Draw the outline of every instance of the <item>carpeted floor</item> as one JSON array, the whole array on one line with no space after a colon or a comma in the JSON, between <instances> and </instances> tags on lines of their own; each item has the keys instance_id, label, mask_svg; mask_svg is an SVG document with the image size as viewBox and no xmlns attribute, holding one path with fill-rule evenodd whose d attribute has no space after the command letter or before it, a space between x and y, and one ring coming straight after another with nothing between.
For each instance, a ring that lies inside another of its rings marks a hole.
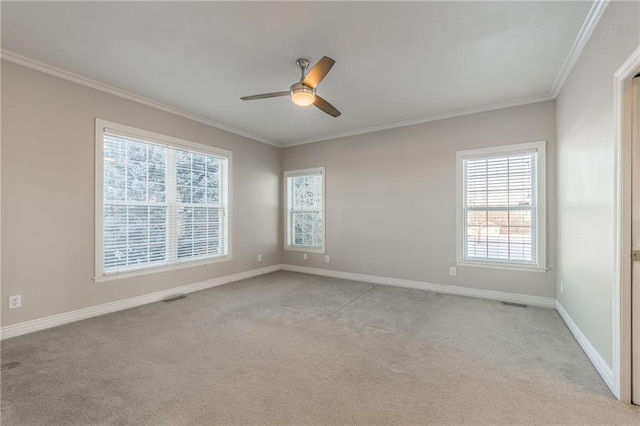
<instances>
[{"instance_id":1,"label":"carpeted floor","mask_svg":"<svg viewBox=\"0 0 640 426\"><path fill-rule=\"evenodd\" d=\"M191 294L171 303L160 302L4 341L2 347L2 425L104 425L328 424L640 424L640 408L620 403L612 396L556 312L552 310L506 306L498 302L284 272L279 272Z\"/></svg>"}]
</instances>

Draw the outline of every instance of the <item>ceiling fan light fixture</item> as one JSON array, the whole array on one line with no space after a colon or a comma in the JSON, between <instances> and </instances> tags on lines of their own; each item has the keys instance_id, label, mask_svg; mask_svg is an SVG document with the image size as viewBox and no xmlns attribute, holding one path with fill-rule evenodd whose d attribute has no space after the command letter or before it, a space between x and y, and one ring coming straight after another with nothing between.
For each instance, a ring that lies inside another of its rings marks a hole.
<instances>
[{"instance_id":1,"label":"ceiling fan light fixture","mask_svg":"<svg viewBox=\"0 0 640 426\"><path fill-rule=\"evenodd\" d=\"M313 104L315 100L315 90L302 84L298 84L291 88L291 99L293 103L299 106L305 107Z\"/></svg>"},{"instance_id":2,"label":"ceiling fan light fixture","mask_svg":"<svg viewBox=\"0 0 640 426\"><path fill-rule=\"evenodd\" d=\"M298 59L296 62L301 74L300 80L291 86L289 91L274 92L242 97L240 99L244 101L289 96L294 104L298 106L305 107L313 105L325 113L335 118L341 115L340 111L320 96L316 95L316 87L326 76L336 61L328 57L324 56L311 69L308 73L305 73L309 64L309 60L302 58Z\"/></svg>"}]
</instances>

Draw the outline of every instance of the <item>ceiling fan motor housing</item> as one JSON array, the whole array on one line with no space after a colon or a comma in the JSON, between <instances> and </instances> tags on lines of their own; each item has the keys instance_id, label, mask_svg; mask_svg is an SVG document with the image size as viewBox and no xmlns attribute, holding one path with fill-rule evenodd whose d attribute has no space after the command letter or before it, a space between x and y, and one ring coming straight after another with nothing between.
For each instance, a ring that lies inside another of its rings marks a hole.
<instances>
[{"instance_id":1,"label":"ceiling fan motor housing","mask_svg":"<svg viewBox=\"0 0 640 426\"><path fill-rule=\"evenodd\" d=\"M294 103L299 106L308 106L314 103L315 99L315 89L314 89L299 82L293 84L290 89L291 93L291 98Z\"/></svg>"}]
</instances>

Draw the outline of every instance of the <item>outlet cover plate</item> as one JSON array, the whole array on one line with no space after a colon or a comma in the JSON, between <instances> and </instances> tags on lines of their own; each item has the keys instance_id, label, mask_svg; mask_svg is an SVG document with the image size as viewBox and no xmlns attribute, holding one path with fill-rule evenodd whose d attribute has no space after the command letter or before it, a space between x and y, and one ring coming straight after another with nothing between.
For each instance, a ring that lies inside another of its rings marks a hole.
<instances>
[{"instance_id":1,"label":"outlet cover plate","mask_svg":"<svg viewBox=\"0 0 640 426\"><path fill-rule=\"evenodd\" d=\"M9 296L9 309L13 309L20 308L21 306L21 295L15 295L13 296Z\"/></svg>"}]
</instances>

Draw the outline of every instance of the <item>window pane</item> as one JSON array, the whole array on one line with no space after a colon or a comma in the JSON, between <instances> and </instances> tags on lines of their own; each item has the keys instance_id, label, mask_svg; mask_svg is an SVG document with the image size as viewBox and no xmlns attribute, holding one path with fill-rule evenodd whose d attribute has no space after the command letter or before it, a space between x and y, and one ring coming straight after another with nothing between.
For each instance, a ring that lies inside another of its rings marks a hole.
<instances>
[{"instance_id":1,"label":"window pane","mask_svg":"<svg viewBox=\"0 0 640 426\"><path fill-rule=\"evenodd\" d=\"M104 201L153 201L164 202L166 198L166 161L167 149L153 145L111 135L105 135L104 144L104 184Z\"/></svg>"},{"instance_id":2,"label":"window pane","mask_svg":"<svg viewBox=\"0 0 640 426\"><path fill-rule=\"evenodd\" d=\"M194 257L200 257L208 255L220 255L225 253L223 242L222 233L223 224L221 220L222 216L219 208L194 207L183 207L178 210L179 223L178 246L177 254L179 259Z\"/></svg>"},{"instance_id":3,"label":"window pane","mask_svg":"<svg viewBox=\"0 0 640 426\"><path fill-rule=\"evenodd\" d=\"M206 201L205 197L206 185L206 175L204 171L192 171L192 203L205 203Z\"/></svg>"},{"instance_id":4,"label":"window pane","mask_svg":"<svg viewBox=\"0 0 640 426\"><path fill-rule=\"evenodd\" d=\"M218 174L210 172L206 174L206 186L207 202L210 203L215 204L219 203L220 199L220 182Z\"/></svg>"},{"instance_id":5,"label":"window pane","mask_svg":"<svg viewBox=\"0 0 640 426\"><path fill-rule=\"evenodd\" d=\"M103 213L104 223L104 267L106 272L128 266L148 263L166 259L166 207L129 206L117 205L106 205ZM162 245L162 250L158 249Z\"/></svg>"},{"instance_id":6,"label":"window pane","mask_svg":"<svg viewBox=\"0 0 640 426\"><path fill-rule=\"evenodd\" d=\"M225 252L222 225L222 214L220 208L207 208L208 220L209 225L207 229L207 237L208 243L207 250L210 255L219 255Z\"/></svg>"},{"instance_id":7,"label":"window pane","mask_svg":"<svg viewBox=\"0 0 640 426\"><path fill-rule=\"evenodd\" d=\"M176 171L177 187L177 202L191 203L191 173L190 169L186 169L181 167L177 167Z\"/></svg>"},{"instance_id":8,"label":"window pane","mask_svg":"<svg viewBox=\"0 0 640 426\"><path fill-rule=\"evenodd\" d=\"M202 207L186 207L179 210L180 232L178 235L178 258L200 257L209 254L209 245L213 242L208 240L211 235L209 231L209 227L218 228L219 224L214 222L215 218L209 216L209 209ZM217 243L219 239L215 238Z\"/></svg>"},{"instance_id":9,"label":"window pane","mask_svg":"<svg viewBox=\"0 0 640 426\"><path fill-rule=\"evenodd\" d=\"M126 164L118 163L115 157L105 157L104 170L104 201L125 201L126 172Z\"/></svg>"},{"instance_id":10,"label":"window pane","mask_svg":"<svg viewBox=\"0 0 640 426\"><path fill-rule=\"evenodd\" d=\"M467 239L466 244L468 257L487 257L487 244L488 232L487 211L467 211L466 228L466 233Z\"/></svg>"},{"instance_id":11,"label":"window pane","mask_svg":"<svg viewBox=\"0 0 640 426\"><path fill-rule=\"evenodd\" d=\"M104 209L103 217L104 225L103 229L104 239L104 243L103 247L104 253L104 269L107 271L123 266L127 264L127 206L111 206L107 205Z\"/></svg>"},{"instance_id":12,"label":"window pane","mask_svg":"<svg viewBox=\"0 0 640 426\"><path fill-rule=\"evenodd\" d=\"M323 246L323 220L322 216L323 202L323 173L314 172L309 174L304 174L287 177L287 207L288 245L295 246L315 247L319 248Z\"/></svg>"},{"instance_id":13,"label":"window pane","mask_svg":"<svg viewBox=\"0 0 640 426\"><path fill-rule=\"evenodd\" d=\"M220 159L215 157L210 156L206 156L206 168L207 172L214 173L214 174L219 172L220 166Z\"/></svg>"},{"instance_id":14,"label":"window pane","mask_svg":"<svg viewBox=\"0 0 640 426\"><path fill-rule=\"evenodd\" d=\"M192 170L201 171L205 171L206 156L202 154L200 154L192 153Z\"/></svg>"},{"instance_id":15,"label":"window pane","mask_svg":"<svg viewBox=\"0 0 640 426\"><path fill-rule=\"evenodd\" d=\"M536 154L514 154L496 158L484 158L464 160L466 196L466 206L512 207L534 205Z\"/></svg>"},{"instance_id":16,"label":"window pane","mask_svg":"<svg viewBox=\"0 0 640 426\"><path fill-rule=\"evenodd\" d=\"M510 261L516 260L530 263L534 261L534 245L532 227L532 210L489 210L483 211L473 210L467 212L466 233L467 257L471 257Z\"/></svg>"},{"instance_id":17,"label":"window pane","mask_svg":"<svg viewBox=\"0 0 640 426\"><path fill-rule=\"evenodd\" d=\"M205 204L218 204L220 201L220 159L207 155L182 151L177 151L177 157L176 169L178 202L186 203Z\"/></svg>"},{"instance_id":18,"label":"window pane","mask_svg":"<svg viewBox=\"0 0 640 426\"><path fill-rule=\"evenodd\" d=\"M219 206L222 201L222 192L224 188L221 187L222 160L212 156L196 153L183 152L177 152L177 193L178 203L190 203L189 207L181 205L178 209L179 225L177 255L178 259L197 258L201 257L222 255L226 253L226 245L224 241L224 217L221 213L221 207L211 207L211 205Z\"/></svg>"},{"instance_id":19,"label":"window pane","mask_svg":"<svg viewBox=\"0 0 640 426\"><path fill-rule=\"evenodd\" d=\"M465 258L526 263L536 263L535 237L534 232L534 217L536 205L536 153L519 153L463 160L463 167L465 191Z\"/></svg>"},{"instance_id":20,"label":"window pane","mask_svg":"<svg viewBox=\"0 0 640 426\"><path fill-rule=\"evenodd\" d=\"M314 246L321 246L322 244L321 238L322 234L322 222L320 213L297 213L293 212L292 228L293 236L292 241L293 245Z\"/></svg>"},{"instance_id":21,"label":"window pane","mask_svg":"<svg viewBox=\"0 0 640 426\"><path fill-rule=\"evenodd\" d=\"M151 244L156 244L161 243L166 245L167 237L167 207L150 207L149 232L149 240Z\"/></svg>"},{"instance_id":22,"label":"window pane","mask_svg":"<svg viewBox=\"0 0 640 426\"><path fill-rule=\"evenodd\" d=\"M516 260L530 261L534 260L534 241L532 214L531 210L521 211L509 211L510 229L509 235L510 239L510 248L509 259Z\"/></svg>"},{"instance_id":23,"label":"window pane","mask_svg":"<svg viewBox=\"0 0 640 426\"><path fill-rule=\"evenodd\" d=\"M103 135L103 206L102 217L103 241L99 242L102 246L103 259L100 274L141 267L145 265L170 264L181 260L227 255L226 204L228 199L227 176L227 158L167 147L127 137L104 133ZM170 164L174 169L168 170Z\"/></svg>"},{"instance_id":24,"label":"window pane","mask_svg":"<svg viewBox=\"0 0 640 426\"><path fill-rule=\"evenodd\" d=\"M291 178L292 184L292 206L293 210L314 210L322 208L322 176L318 175L312 175L308 176L298 176Z\"/></svg>"},{"instance_id":25,"label":"window pane","mask_svg":"<svg viewBox=\"0 0 640 426\"><path fill-rule=\"evenodd\" d=\"M188 170L192 169L191 168L191 153L186 151L180 150L176 150L176 166L180 168L184 168Z\"/></svg>"}]
</instances>

